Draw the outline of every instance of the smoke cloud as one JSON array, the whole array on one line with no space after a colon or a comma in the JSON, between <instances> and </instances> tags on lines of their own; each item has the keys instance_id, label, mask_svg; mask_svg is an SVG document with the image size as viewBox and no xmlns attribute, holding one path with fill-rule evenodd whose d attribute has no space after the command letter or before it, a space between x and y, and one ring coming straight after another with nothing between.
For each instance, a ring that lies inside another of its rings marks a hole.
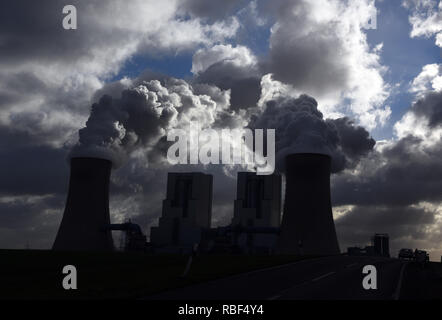
<instances>
[{"instance_id":1,"label":"smoke cloud","mask_svg":"<svg viewBox=\"0 0 442 320\"><path fill-rule=\"evenodd\" d=\"M358 126L348 118L324 119L315 99L307 95L302 95L297 98L282 97L269 101L261 108L255 106L246 110L238 110L230 104L230 91L222 90L212 85L196 83L193 88L187 81L171 78L164 78L160 80L143 81L133 88L123 90L120 99L105 94L92 107L90 116L86 123L86 127L79 130L79 141L70 154L70 157L87 156L112 160L114 168L120 167L131 153L138 149L144 151L146 161L154 163L164 162L169 144L165 138L169 129L176 128L188 129L191 122L197 122L202 130L206 128L235 128L276 129L276 160L278 169L284 172L284 160L287 155L293 153L316 153L329 155L332 159L332 172L336 173L348 168L354 168L361 158L373 149L375 142L364 128Z\"/></svg>"},{"instance_id":2,"label":"smoke cloud","mask_svg":"<svg viewBox=\"0 0 442 320\"><path fill-rule=\"evenodd\" d=\"M284 98L268 101L264 112L252 120L251 127L256 128L276 128L276 137L277 167L284 172L284 159L288 154L299 153L315 153L329 155L332 159L332 172L339 172L345 169L354 167L362 156L366 155L373 149L375 142L364 128L357 126L349 118L331 119L324 120L322 113L318 109L318 105L315 99L307 95L302 95L298 98Z\"/></svg>"},{"instance_id":3,"label":"smoke cloud","mask_svg":"<svg viewBox=\"0 0 442 320\"><path fill-rule=\"evenodd\" d=\"M198 122L202 129L210 127L224 111L211 96L204 94L199 95L194 92L192 87L184 80L168 78L163 85L159 80L146 81L131 89L127 89L123 91L120 98L113 98L108 95L104 95L92 107L90 116L86 123L86 127L79 130L79 141L72 151L69 157L87 156L107 159L112 161L115 168L121 166L129 154L140 147L148 152L158 149L164 150L164 146L159 148L163 143L162 139L166 134L166 130L173 128L183 128L191 122ZM220 90L215 90L216 98L220 99ZM211 93L207 89L205 93Z\"/></svg>"}]
</instances>

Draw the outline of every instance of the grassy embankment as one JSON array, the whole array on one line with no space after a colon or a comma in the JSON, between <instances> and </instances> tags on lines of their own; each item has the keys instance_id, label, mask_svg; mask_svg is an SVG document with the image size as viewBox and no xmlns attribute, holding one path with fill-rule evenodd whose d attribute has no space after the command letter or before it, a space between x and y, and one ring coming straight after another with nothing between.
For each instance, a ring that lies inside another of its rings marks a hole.
<instances>
[{"instance_id":1,"label":"grassy embankment","mask_svg":"<svg viewBox=\"0 0 442 320\"><path fill-rule=\"evenodd\" d=\"M272 256L229 255L204 255L196 257L186 278L181 277L189 256L175 255L157 255L130 253L109 253L61 252L30 250L0 250L0 299L47 299L54 298L71 299L129 298L136 298L169 289L236 274L297 261L304 258L293 256L278 255ZM62 268L66 265L73 265L77 268L78 276L78 290L63 290L62 285Z\"/></svg>"}]
</instances>

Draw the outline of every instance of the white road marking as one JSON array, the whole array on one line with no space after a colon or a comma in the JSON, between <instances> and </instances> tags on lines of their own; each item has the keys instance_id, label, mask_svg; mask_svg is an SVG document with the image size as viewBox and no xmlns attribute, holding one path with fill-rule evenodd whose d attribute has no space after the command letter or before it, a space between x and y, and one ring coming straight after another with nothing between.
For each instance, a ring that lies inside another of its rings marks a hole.
<instances>
[{"instance_id":1,"label":"white road marking","mask_svg":"<svg viewBox=\"0 0 442 320\"><path fill-rule=\"evenodd\" d=\"M318 281L331 275L335 274L336 272L333 271L318 277L312 280L313 282Z\"/></svg>"},{"instance_id":2,"label":"white road marking","mask_svg":"<svg viewBox=\"0 0 442 320\"><path fill-rule=\"evenodd\" d=\"M232 280L236 278L246 277L255 274L262 272L278 270L283 268L301 264L309 263L330 258L334 258L336 256L322 256L324 257L309 258L297 261L285 263L285 264L278 265L264 268L250 271L242 273L232 275L217 279L210 280L206 282L193 284L186 287L172 289L171 291L189 288L195 286L208 285L212 284L216 284L216 282L228 280ZM139 300L148 299L151 297L155 297L156 293L145 297L139 298ZM307 281L302 283L295 286L294 287L302 285L310 281ZM282 291L283 293L293 288L289 288L289 289ZM275 296L276 298L280 298Z\"/></svg>"},{"instance_id":3,"label":"white road marking","mask_svg":"<svg viewBox=\"0 0 442 320\"><path fill-rule=\"evenodd\" d=\"M350 268L354 266L358 265L358 263L353 263L348 265L347 264L346 268Z\"/></svg>"},{"instance_id":4,"label":"white road marking","mask_svg":"<svg viewBox=\"0 0 442 320\"><path fill-rule=\"evenodd\" d=\"M267 300L276 300L283 296L284 294L293 289L301 286L311 282L315 282L327 277L336 273L337 272L333 271L313 279L300 283L292 287L286 289L278 293L278 294L268 298Z\"/></svg>"},{"instance_id":5,"label":"white road marking","mask_svg":"<svg viewBox=\"0 0 442 320\"><path fill-rule=\"evenodd\" d=\"M285 264L268 267L261 269L254 270L242 273L230 275L225 277L204 282L204 284L212 283L213 282L217 282L221 280L230 280L236 278L240 278L244 276L247 276L259 273L261 272L272 271L300 264L303 264L312 262L332 257L334 256L325 256L323 257L313 258L309 258L297 261L285 263Z\"/></svg>"},{"instance_id":6,"label":"white road marking","mask_svg":"<svg viewBox=\"0 0 442 320\"><path fill-rule=\"evenodd\" d=\"M401 287L403 279L404 271L406 267L408 264L408 262L407 262L402 265L398 282L396 289L393 295L393 299L395 300L399 300L400 296Z\"/></svg>"},{"instance_id":7,"label":"white road marking","mask_svg":"<svg viewBox=\"0 0 442 320\"><path fill-rule=\"evenodd\" d=\"M284 294L288 292L288 291L301 286L306 284L310 282L311 281L306 281L304 282L303 282L288 288L284 290L283 290L276 295L269 298L266 300L276 300L283 296Z\"/></svg>"}]
</instances>

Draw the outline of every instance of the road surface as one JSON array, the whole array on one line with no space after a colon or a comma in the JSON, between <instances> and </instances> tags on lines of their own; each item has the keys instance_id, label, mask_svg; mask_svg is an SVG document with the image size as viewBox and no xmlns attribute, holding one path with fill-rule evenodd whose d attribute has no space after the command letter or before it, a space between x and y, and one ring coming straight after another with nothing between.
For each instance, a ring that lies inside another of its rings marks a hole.
<instances>
[{"instance_id":1,"label":"road surface","mask_svg":"<svg viewBox=\"0 0 442 320\"><path fill-rule=\"evenodd\" d=\"M441 265L436 263L431 267L422 268L412 263L393 259L369 257L334 256L307 260L281 266L256 271L172 290L147 297L145 299L164 300L322 300L385 300L442 298L442 289L442 278ZM365 276L362 271L365 265L374 265L377 270L377 290L364 290L362 283ZM437 264L437 272L433 270ZM434 287L429 287L430 282Z\"/></svg>"}]
</instances>

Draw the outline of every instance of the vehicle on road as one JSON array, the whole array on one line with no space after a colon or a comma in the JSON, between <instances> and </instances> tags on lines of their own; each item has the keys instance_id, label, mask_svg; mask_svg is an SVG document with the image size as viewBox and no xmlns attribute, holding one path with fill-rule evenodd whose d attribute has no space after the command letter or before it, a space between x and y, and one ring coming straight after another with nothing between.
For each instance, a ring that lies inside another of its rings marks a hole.
<instances>
[{"instance_id":1,"label":"vehicle on road","mask_svg":"<svg viewBox=\"0 0 442 320\"><path fill-rule=\"evenodd\" d=\"M412 249L404 248L400 249L400 250L398 255L399 259L408 260L413 260L414 258L414 254Z\"/></svg>"},{"instance_id":2,"label":"vehicle on road","mask_svg":"<svg viewBox=\"0 0 442 320\"><path fill-rule=\"evenodd\" d=\"M429 255L426 251L422 250L420 250L416 249L414 253L414 261L418 262L419 263L424 264L427 262L429 262Z\"/></svg>"}]
</instances>

